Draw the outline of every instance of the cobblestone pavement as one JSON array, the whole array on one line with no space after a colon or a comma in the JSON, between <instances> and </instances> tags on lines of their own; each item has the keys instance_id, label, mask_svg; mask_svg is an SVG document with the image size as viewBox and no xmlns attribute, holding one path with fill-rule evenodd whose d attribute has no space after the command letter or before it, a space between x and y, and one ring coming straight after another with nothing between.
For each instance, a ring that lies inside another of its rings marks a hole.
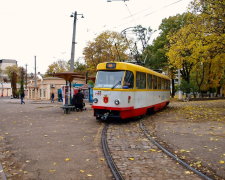
<instances>
[{"instance_id":1,"label":"cobblestone pavement","mask_svg":"<svg viewBox=\"0 0 225 180\"><path fill-rule=\"evenodd\" d=\"M24 105L19 104L20 100L14 99L12 100L0 99L0 162L3 166L3 168L8 180L53 180L84 180L88 179L95 180L109 180L113 178L104 159L104 156L101 149L100 138L103 125L97 122L93 116L93 112L88 106L88 110L83 112L72 112L69 114L64 114L60 106L62 104L37 101L29 101L25 100L26 104Z\"/></svg>"},{"instance_id":2,"label":"cobblestone pavement","mask_svg":"<svg viewBox=\"0 0 225 180\"><path fill-rule=\"evenodd\" d=\"M201 179L191 173L186 169L179 165L170 158L168 157L162 152L153 144L148 141L140 130L139 126L139 122L133 122L128 124L115 124L111 125L108 131L108 141L110 149L113 155L114 160L122 174L125 179L130 180L146 180L177 179L188 180L192 179L194 180Z\"/></svg>"},{"instance_id":3,"label":"cobblestone pavement","mask_svg":"<svg viewBox=\"0 0 225 180\"><path fill-rule=\"evenodd\" d=\"M224 152L225 146L225 100L220 101L196 102L180 103L182 102L172 102L167 109L145 118L143 121L149 130L157 137L156 139L165 145L172 152L176 154L182 159L186 161L192 166L206 172L214 179L223 179L225 176L225 156ZM108 135L109 146L116 163L125 179L138 179L142 180L149 179L199 179L199 177L188 170L182 167L168 157L163 153L154 145L147 140L139 128L139 120L133 121L128 122L112 123L109 125ZM219 176L214 176L212 170Z\"/></svg>"}]
</instances>

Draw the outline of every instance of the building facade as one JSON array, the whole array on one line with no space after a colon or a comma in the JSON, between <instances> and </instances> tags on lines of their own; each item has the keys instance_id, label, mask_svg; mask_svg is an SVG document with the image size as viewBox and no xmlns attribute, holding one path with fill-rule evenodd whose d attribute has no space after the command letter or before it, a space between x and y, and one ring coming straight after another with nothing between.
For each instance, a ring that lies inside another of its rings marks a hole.
<instances>
[{"instance_id":1,"label":"building facade","mask_svg":"<svg viewBox=\"0 0 225 180\"><path fill-rule=\"evenodd\" d=\"M8 76L5 72L6 68L9 66L17 65L17 61L16 60L8 59L0 59L0 96L11 96L12 94L11 83L5 82L9 80Z\"/></svg>"},{"instance_id":2,"label":"building facade","mask_svg":"<svg viewBox=\"0 0 225 180\"><path fill-rule=\"evenodd\" d=\"M51 94L54 93L55 97L55 99L58 99L58 93L62 86L66 84L65 80L60 78L54 77L45 77L47 78L39 79L37 81L37 86L35 89L35 81L33 80L28 83L26 93L26 97L27 99L46 100L50 100L51 98ZM81 79L75 79L72 83L84 84L85 82L85 80Z\"/></svg>"},{"instance_id":3,"label":"building facade","mask_svg":"<svg viewBox=\"0 0 225 180\"><path fill-rule=\"evenodd\" d=\"M17 65L17 61L16 60L8 59L0 59L0 71L1 69L0 74L0 78L2 82L4 79L8 79L8 76L5 72L6 68L9 66Z\"/></svg>"}]
</instances>

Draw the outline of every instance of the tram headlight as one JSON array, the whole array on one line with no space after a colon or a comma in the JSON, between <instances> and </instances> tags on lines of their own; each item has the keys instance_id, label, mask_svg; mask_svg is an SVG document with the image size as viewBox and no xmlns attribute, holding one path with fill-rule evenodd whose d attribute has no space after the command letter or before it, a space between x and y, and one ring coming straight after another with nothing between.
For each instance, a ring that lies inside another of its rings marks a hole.
<instances>
[{"instance_id":1,"label":"tram headlight","mask_svg":"<svg viewBox=\"0 0 225 180\"><path fill-rule=\"evenodd\" d=\"M121 102L117 99L113 102L117 105L121 104L119 103Z\"/></svg>"},{"instance_id":2,"label":"tram headlight","mask_svg":"<svg viewBox=\"0 0 225 180\"><path fill-rule=\"evenodd\" d=\"M94 103L97 103L98 101L97 97L96 99L95 97L93 100Z\"/></svg>"}]
</instances>

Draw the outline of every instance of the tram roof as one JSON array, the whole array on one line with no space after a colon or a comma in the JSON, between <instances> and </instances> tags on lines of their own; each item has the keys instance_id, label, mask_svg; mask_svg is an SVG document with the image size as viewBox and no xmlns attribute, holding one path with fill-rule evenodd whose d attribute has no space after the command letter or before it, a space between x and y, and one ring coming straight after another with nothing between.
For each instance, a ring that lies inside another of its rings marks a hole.
<instances>
[{"instance_id":1,"label":"tram roof","mask_svg":"<svg viewBox=\"0 0 225 180\"><path fill-rule=\"evenodd\" d=\"M167 76L152 70L142 66L136 64L123 62L103 62L105 63L101 63L97 65L97 70L125 70L136 71L148 73L159 77L164 78L169 80L170 78ZM115 63L116 65L116 67L114 68L107 68L106 65L108 63Z\"/></svg>"}]
</instances>

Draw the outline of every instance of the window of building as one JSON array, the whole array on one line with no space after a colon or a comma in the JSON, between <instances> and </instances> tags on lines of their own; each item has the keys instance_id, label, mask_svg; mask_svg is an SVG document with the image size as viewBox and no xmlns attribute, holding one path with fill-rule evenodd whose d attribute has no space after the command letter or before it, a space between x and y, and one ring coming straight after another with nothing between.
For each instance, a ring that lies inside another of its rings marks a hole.
<instances>
[{"instance_id":1,"label":"window of building","mask_svg":"<svg viewBox=\"0 0 225 180\"><path fill-rule=\"evenodd\" d=\"M136 72L136 88L139 89L146 89L146 74L141 72Z\"/></svg>"},{"instance_id":2,"label":"window of building","mask_svg":"<svg viewBox=\"0 0 225 180\"><path fill-rule=\"evenodd\" d=\"M43 96L45 99L46 95L46 91L47 90L43 89Z\"/></svg>"}]
</instances>

